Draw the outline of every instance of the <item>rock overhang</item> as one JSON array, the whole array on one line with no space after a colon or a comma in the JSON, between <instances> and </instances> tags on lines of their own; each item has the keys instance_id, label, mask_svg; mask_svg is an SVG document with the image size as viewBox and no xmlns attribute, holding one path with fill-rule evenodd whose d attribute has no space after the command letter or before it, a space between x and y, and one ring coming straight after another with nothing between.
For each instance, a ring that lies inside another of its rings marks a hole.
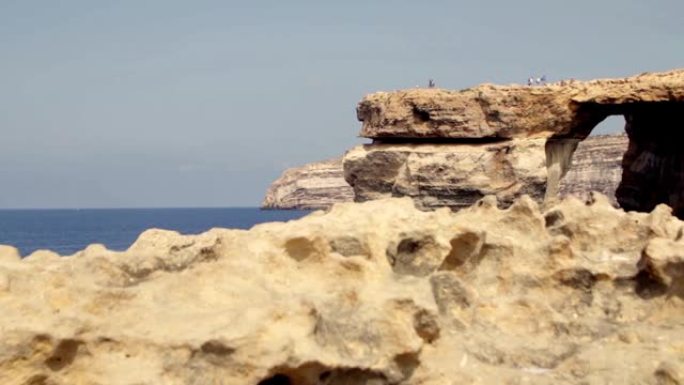
<instances>
[{"instance_id":1,"label":"rock overhang","mask_svg":"<svg viewBox=\"0 0 684 385\"><path fill-rule=\"evenodd\" d=\"M502 86L486 84L458 91L438 89L410 89L391 92L379 92L368 95L357 105L357 118L363 123L360 136L373 139L400 138L408 140L426 138L503 138L508 139L538 137L586 136L593 127L611 114L623 114L631 106L643 103L684 103L684 69L658 73L648 73L621 79L608 79L588 81L565 81L539 86L526 86L518 85Z\"/></svg>"}]
</instances>

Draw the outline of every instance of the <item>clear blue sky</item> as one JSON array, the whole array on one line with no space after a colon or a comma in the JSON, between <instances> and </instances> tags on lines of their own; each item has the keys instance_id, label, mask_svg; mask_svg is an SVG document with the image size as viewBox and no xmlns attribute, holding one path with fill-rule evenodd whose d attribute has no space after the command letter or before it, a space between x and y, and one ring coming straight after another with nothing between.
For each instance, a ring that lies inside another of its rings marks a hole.
<instances>
[{"instance_id":1,"label":"clear blue sky","mask_svg":"<svg viewBox=\"0 0 684 385\"><path fill-rule=\"evenodd\" d=\"M612 77L684 67L684 0L469 1L266 1L80 0L0 0L0 208L37 207L135 207L258 206L267 185L287 167L335 156L359 142L355 105L365 93L423 85L432 77L440 87L461 88L484 82L521 83L532 74L546 74L550 79Z\"/></svg>"}]
</instances>

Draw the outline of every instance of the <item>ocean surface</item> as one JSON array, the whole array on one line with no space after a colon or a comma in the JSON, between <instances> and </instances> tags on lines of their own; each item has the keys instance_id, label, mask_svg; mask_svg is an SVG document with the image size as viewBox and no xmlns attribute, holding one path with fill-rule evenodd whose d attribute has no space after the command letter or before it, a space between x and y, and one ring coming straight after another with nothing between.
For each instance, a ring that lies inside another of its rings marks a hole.
<instances>
[{"instance_id":1,"label":"ocean surface","mask_svg":"<svg viewBox=\"0 0 684 385\"><path fill-rule=\"evenodd\" d=\"M285 210L261 210L257 208L186 208L158 209L59 209L37 210L0 210L0 244L16 246L24 257L37 249L49 249L63 255L69 255L93 243L100 243L113 250L125 250L135 241L140 233L149 228L158 228L172 230L185 234L201 233L214 227L248 229L259 223L295 219L306 215L309 211Z\"/></svg>"}]
</instances>

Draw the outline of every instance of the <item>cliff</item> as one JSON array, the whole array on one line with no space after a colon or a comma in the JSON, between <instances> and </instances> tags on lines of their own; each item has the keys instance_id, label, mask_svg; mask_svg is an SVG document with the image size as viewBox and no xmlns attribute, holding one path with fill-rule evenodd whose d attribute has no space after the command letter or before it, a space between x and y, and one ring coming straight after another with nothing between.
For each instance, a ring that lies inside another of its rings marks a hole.
<instances>
[{"instance_id":1,"label":"cliff","mask_svg":"<svg viewBox=\"0 0 684 385\"><path fill-rule=\"evenodd\" d=\"M480 153L472 150L482 146L491 149L484 154L496 155L496 149L507 144L483 144L478 146L440 145L406 145L402 146L374 145L354 149L349 156L349 172L360 178L370 178L366 183L373 185L373 189L361 191L363 197L369 199L407 195L421 198L416 201L419 206L425 208L447 207L461 208L471 201L495 192L498 184L515 185L504 192L509 192L508 196L500 194L502 201L510 200L518 180L533 177L508 173L493 174L501 179L493 180L487 177L487 169L494 167L504 169L503 165L491 165L497 161L514 160L513 165L504 166L514 171L520 168L514 157L490 156L488 163L482 160ZM287 209L296 208L326 208L335 203L348 202L354 199L353 190L345 180L342 168L342 159L338 158L287 170L270 186L262 207ZM595 191L605 194L616 205L615 192L622 176L621 160L627 148L628 140L626 134L591 136L578 144L567 173L560 181L560 196L575 195L583 199L588 199L589 193ZM475 197L463 196L464 192L453 187L463 183L463 179L477 179L481 185L475 193ZM364 158L368 151L372 152L373 162L368 165L374 170L356 169L364 166L363 162L357 166L352 159ZM538 166L535 170L544 170L545 157L543 147L535 150ZM545 173L536 177L541 187L527 192L542 195L545 182ZM325 188L321 187L322 183L312 183L308 181L319 181L324 178ZM475 154L478 159L468 159ZM538 195L537 200L544 198Z\"/></svg>"},{"instance_id":2,"label":"cliff","mask_svg":"<svg viewBox=\"0 0 684 385\"><path fill-rule=\"evenodd\" d=\"M420 209L432 209L446 206L455 209L466 207L487 195L495 195L502 205L510 205L517 196L527 194L539 201L543 200L546 175L544 149L545 139L523 141L468 144L374 144L356 147L346 153L344 160L345 179L354 187L355 200L361 201L400 196L411 196Z\"/></svg>"},{"instance_id":3,"label":"cliff","mask_svg":"<svg viewBox=\"0 0 684 385\"><path fill-rule=\"evenodd\" d=\"M523 197L502 211L491 197L456 213L446 209L424 212L415 209L410 198L335 205L328 213L319 211L295 222L262 224L249 230L215 229L195 236L160 230L148 230L126 251L117 253L95 245L66 258L41 250L21 260L15 248L0 246L0 383L36 385L107 384L343 385L347 384L378 385L631 383L636 384L675 384L684 381L682 350L684 299L682 223L664 205L649 214L619 211L600 195L593 195L589 204L571 198L544 211L529 197Z\"/></svg>"},{"instance_id":4,"label":"cliff","mask_svg":"<svg viewBox=\"0 0 684 385\"><path fill-rule=\"evenodd\" d=\"M333 203L353 201L353 191L343 178L342 163L342 158L336 158L285 170L281 176L269 186L261 207L267 209L317 209L330 207Z\"/></svg>"}]
</instances>

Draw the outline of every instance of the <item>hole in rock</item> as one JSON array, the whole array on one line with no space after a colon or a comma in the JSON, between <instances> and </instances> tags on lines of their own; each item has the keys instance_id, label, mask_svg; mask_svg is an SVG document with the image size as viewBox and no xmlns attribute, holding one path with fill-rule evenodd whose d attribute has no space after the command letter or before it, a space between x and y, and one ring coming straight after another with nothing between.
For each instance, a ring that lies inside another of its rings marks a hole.
<instances>
[{"instance_id":1,"label":"hole in rock","mask_svg":"<svg viewBox=\"0 0 684 385\"><path fill-rule=\"evenodd\" d=\"M429 274L438 268L446 256L447 252L431 235L421 234L401 234L402 239L394 246L390 246L386 251L386 257L392 268L395 273L405 275L424 276Z\"/></svg>"},{"instance_id":2,"label":"hole in rock","mask_svg":"<svg viewBox=\"0 0 684 385\"><path fill-rule=\"evenodd\" d=\"M421 110L417 107L413 107L412 111L414 119L417 123L423 123L429 121L430 119L429 113L427 111Z\"/></svg>"},{"instance_id":3,"label":"hole in rock","mask_svg":"<svg viewBox=\"0 0 684 385\"><path fill-rule=\"evenodd\" d=\"M560 183L559 193L561 197L572 195L576 196L585 201L589 199L590 192L596 191L608 196L612 203L617 206L615 195L616 190L622 178L622 159L627 148L628 140L624 129L625 121L623 116L616 115L608 117L594 128L586 139L578 143L575 152L568 154L570 157L567 170Z\"/></svg>"},{"instance_id":4,"label":"hole in rock","mask_svg":"<svg viewBox=\"0 0 684 385\"><path fill-rule=\"evenodd\" d=\"M402 256L407 255L412 255L419 251L425 242L421 240L409 238L410 239L403 239L399 244L397 248L397 253Z\"/></svg>"},{"instance_id":5,"label":"hole in rock","mask_svg":"<svg viewBox=\"0 0 684 385\"><path fill-rule=\"evenodd\" d=\"M69 365L75 360L80 342L72 339L67 339L60 342L55 349L51 357L50 357L44 362L51 370L56 371L60 370Z\"/></svg>"},{"instance_id":6,"label":"hole in rock","mask_svg":"<svg viewBox=\"0 0 684 385\"><path fill-rule=\"evenodd\" d=\"M316 250L314 245L312 241L304 237L299 237L288 240L285 244L285 248L287 252L290 257L297 261L301 261L315 254Z\"/></svg>"},{"instance_id":7,"label":"hole in rock","mask_svg":"<svg viewBox=\"0 0 684 385\"><path fill-rule=\"evenodd\" d=\"M684 154L680 144L684 136L684 102L626 102L613 104L607 103L578 103L576 116L571 131L549 139L546 144L547 184L546 201L571 193L582 196L593 190L604 193L616 204L628 211L650 212L659 204L663 203L670 206L677 217L684 218ZM601 134L619 132L619 124L624 121L624 135L607 137Z\"/></svg>"},{"instance_id":8,"label":"hole in rock","mask_svg":"<svg viewBox=\"0 0 684 385\"><path fill-rule=\"evenodd\" d=\"M396 364L402 373L405 378L410 378L415 370L420 364L420 361L418 357L417 353L404 353L396 356L394 360Z\"/></svg>"},{"instance_id":9,"label":"hole in rock","mask_svg":"<svg viewBox=\"0 0 684 385\"><path fill-rule=\"evenodd\" d=\"M277 374L273 376L263 380L258 383L258 385L294 385L288 376L281 374Z\"/></svg>"},{"instance_id":10,"label":"hole in rock","mask_svg":"<svg viewBox=\"0 0 684 385\"><path fill-rule=\"evenodd\" d=\"M325 381L331 376L331 372L329 371L323 371L319 376L319 381Z\"/></svg>"},{"instance_id":11,"label":"hole in rock","mask_svg":"<svg viewBox=\"0 0 684 385\"><path fill-rule=\"evenodd\" d=\"M451 249L449 253L443 262L439 270L455 270L464 264L469 259L477 257L481 250L483 242L483 235L472 232L466 232L455 237L450 241Z\"/></svg>"},{"instance_id":12,"label":"hole in rock","mask_svg":"<svg viewBox=\"0 0 684 385\"><path fill-rule=\"evenodd\" d=\"M235 352L235 349L231 347L225 345L219 341L215 340L210 340L201 345L201 350L203 353L217 355L222 356L229 355Z\"/></svg>"},{"instance_id":13,"label":"hole in rock","mask_svg":"<svg viewBox=\"0 0 684 385\"><path fill-rule=\"evenodd\" d=\"M655 277L651 275L648 271L642 269L634 278L636 285L635 290L638 296L644 299L650 299L664 295L667 293L667 286Z\"/></svg>"}]
</instances>

